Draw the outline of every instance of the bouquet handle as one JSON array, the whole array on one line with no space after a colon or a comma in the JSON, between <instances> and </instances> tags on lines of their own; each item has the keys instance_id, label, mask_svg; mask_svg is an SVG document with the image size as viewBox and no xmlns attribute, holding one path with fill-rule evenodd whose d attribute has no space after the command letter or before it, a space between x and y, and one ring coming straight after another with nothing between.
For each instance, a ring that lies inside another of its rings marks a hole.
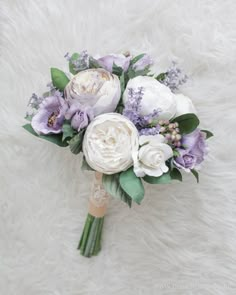
<instances>
[{"instance_id":1,"label":"bouquet handle","mask_svg":"<svg viewBox=\"0 0 236 295\"><path fill-rule=\"evenodd\" d=\"M101 249L101 241L103 225L108 203L109 199L109 196L105 190L102 184L102 174L96 171L95 174L91 195L89 199L89 205L88 212L86 220L81 238L78 247L78 251L79 249L82 256L89 257L94 256L98 254Z\"/></svg>"}]
</instances>

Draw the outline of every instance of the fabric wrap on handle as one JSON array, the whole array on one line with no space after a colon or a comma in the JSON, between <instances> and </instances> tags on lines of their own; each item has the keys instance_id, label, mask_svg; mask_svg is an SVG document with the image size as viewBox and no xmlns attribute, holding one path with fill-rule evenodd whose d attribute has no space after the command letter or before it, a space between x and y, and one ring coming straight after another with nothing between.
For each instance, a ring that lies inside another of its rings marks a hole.
<instances>
[{"instance_id":1,"label":"fabric wrap on handle","mask_svg":"<svg viewBox=\"0 0 236 295\"><path fill-rule=\"evenodd\" d=\"M95 177L92 190L91 195L89 199L89 214L90 214L95 217L98 218L104 217L106 212L109 199L109 196L105 190L102 184L102 175L104 174L97 172L95 172Z\"/></svg>"}]
</instances>

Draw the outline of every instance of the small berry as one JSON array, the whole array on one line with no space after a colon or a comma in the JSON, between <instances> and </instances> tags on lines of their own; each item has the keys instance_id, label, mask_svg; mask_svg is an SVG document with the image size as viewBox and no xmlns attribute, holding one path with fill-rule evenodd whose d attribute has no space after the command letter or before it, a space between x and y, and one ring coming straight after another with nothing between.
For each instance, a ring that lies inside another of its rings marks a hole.
<instances>
[{"instance_id":1,"label":"small berry","mask_svg":"<svg viewBox=\"0 0 236 295\"><path fill-rule=\"evenodd\" d=\"M169 120L164 120L164 125L168 125L169 124Z\"/></svg>"},{"instance_id":2,"label":"small berry","mask_svg":"<svg viewBox=\"0 0 236 295\"><path fill-rule=\"evenodd\" d=\"M168 133L165 135L166 139L171 139L171 134Z\"/></svg>"},{"instance_id":3,"label":"small berry","mask_svg":"<svg viewBox=\"0 0 236 295\"><path fill-rule=\"evenodd\" d=\"M166 128L165 127L161 127L160 130L161 134L162 133L166 131Z\"/></svg>"},{"instance_id":4,"label":"small berry","mask_svg":"<svg viewBox=\"0 0 236 295\"><path fill-rule=\"evenodd\" d=\"M183 137L179 134L176 135L176 140L179 140Z\"/></svg>"}]
</instances>

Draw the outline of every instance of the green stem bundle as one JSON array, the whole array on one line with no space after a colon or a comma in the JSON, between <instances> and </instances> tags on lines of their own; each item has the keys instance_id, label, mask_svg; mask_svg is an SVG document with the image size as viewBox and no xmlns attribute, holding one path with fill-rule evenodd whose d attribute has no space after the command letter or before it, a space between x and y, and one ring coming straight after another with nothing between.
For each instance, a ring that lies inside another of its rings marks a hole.
<instances>
[{"instance_id":1,"label":"green stem bundle","mask_svg":"<svg viewBox=\"0 0 236 295\"><path fill-rule=\"evenodd\" d=\"M83 231L78 247L78 251L79 249L81 254L82 255L86 257L96 256L99 252L101 249L101 239L104 220L104 216L102 217L95 217L89 213L88 213Z\"/></svg>"}]
</instances>

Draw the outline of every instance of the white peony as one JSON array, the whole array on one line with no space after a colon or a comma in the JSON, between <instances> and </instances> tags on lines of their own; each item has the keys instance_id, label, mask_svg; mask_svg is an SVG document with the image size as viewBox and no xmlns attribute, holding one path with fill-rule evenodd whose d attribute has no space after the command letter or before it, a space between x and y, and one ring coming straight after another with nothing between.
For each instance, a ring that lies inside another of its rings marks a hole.
<instances>
[{"instance_id":1,"label":"white peony","mask_svg":"<svg viewBox=\"0 0 236 295\"><path fill-rule=\"evenodd\" d=\"M175 117L177 117L184 114L188 113L192 113L196 114L196 110L190 98L187 97L182 94L177 94L175 95L176 105L176 110Z\"/></svg>"},{"instance_id":2,"label":"white peony","mask_svg":"<svg viewBox=\"0 0 236 295\"><path fill-rule=\"evenodd\" d=\"M176 112L176 103L175 96L168 87L157 81L155 78L146 76L137 76L129 81L123 95L123 101L125 105L129 97L128 94L128 88L138 89L140 87L144 87L144 94L141 101L141 107L140 114L145 115L149 114L156 110L160 109L161 111L159 118L162 119L169 119L173 118Z\"/></svg>"},{"instance_id":3,"label":"white peony","mask_svg":"<svg viewBox=\"0 0 236 295\"><path fill-rule=\"evenodd\" d=\"M139 141L140 149L133 154L134 166L134 171L137 177L143 177L146 175L157 177L161 176L162 174L167 172L168 168L164 162L173 156L173 152L170 146L165 143L165 139L162 135L148 136L142 135L144 136L140 136Z\"/></svg>"},{"instance_id":4,"label":"white peony","mask_svg":"<svg viewBox=\"0 0 236 295\"><path fill-rule=\"evenodd\" d=\"M83 145L83 150L87 163L96 171L106 174L112 174L126 170L133 165L132 155L138 148L138 131L131 121L130 121L125 117L116 113L109 113L107 114L99 115L89 124L84 136Z\"/></svg>"},{"instance_id":5,"label":"white peony","mask_svg":"<svg viewBox=\"0 0 236 295\"><path fill-rule=\"evenodd\" d=\"M104 69L98 69L90 69L82 71L75 75L68 84L65 89L65 96L67 101L71 104L75 100L83 106L92 108L95 116L103 113L112 112L115 110L119 101L121 93L119 77L110 73Z\"/></svg>"}]
</instances>

